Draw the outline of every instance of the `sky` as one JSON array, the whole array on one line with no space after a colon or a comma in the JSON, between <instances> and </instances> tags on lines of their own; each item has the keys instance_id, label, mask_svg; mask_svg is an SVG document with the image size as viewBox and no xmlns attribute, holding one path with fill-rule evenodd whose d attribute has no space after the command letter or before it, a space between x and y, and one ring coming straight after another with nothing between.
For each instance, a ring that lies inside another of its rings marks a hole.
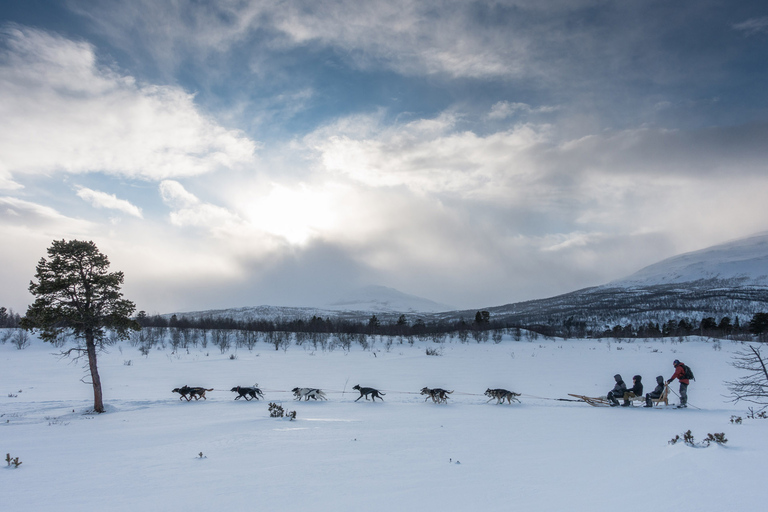
<instances>
[{"instance_id":1,"label":"sky","mask_svg":"<svg viewBox=\"0 0 768 512\"><path fill-rule=\"evenodd\" d=\"M189 0L4 0L0 12L0 304L23 313L34 298L27 291L37 263L55 239L92 240L125 277L123 292L141 310L158 313L246 306L322 306L363 285L383 285L458 308L483 307L552 296L618 279L664 258L768 230L768 4L760 1L463 0L307 1Z\"/></svg>"}]
</instances>

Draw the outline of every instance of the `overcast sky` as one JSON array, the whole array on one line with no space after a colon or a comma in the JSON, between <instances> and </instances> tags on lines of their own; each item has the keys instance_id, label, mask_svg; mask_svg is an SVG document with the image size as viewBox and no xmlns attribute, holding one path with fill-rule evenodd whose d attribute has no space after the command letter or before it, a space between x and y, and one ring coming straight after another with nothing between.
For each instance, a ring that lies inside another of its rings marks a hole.
<instances>
[{"instance_id":1,"label":"overcast sky","mask_svg":"<svg viewBox=\"0 0 768 512\"><path fill-rule=\"evenodd\" d=\"M125 276L124 295L149 313L257 305L320 306L361 285L379 284L461 308L483 307L555 295L620 278L666 257L768 230L768 3L761 1L461 0L305 1L190 0L4 0L0 10L0 304L23 313L33 297L27 291L36 264L54 239L93 240Z\"/></svg>"}]
</instances>

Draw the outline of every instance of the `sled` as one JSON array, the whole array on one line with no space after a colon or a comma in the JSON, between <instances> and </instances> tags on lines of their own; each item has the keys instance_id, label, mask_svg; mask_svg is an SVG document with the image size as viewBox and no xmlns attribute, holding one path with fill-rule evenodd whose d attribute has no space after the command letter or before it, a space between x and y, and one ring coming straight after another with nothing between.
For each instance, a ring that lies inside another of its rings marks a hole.
<instances>
[{"instance_id":1,"label":"sled","mask_svg":"<svg viewBox=\"0 0 768 512\"><path fill-rule=\"evenodd\" d=\"M582 395L572 394L568 394L592 406L599 407L610 407L611 405L607 397L590 397ZM663 403L668 406L669 385L665 385L664 390L659 398L651 398L651 401L654 406ZM643 396L636 396L633 392L629 392L623 397L631 403L636 400L645 400Z\"/></svg>"},{"instance_id":2,"label":"sled","mask_svg":"<svg viewBox=\"0 0 768 512\"><path fill-rule=\"evenodd\" d=\"M655 406L662 402L667 406L669 405L668 400L669 391L669 387L666 383L664 389L664 390L659 398L651 398L651 403Z\"/></svg>"},{"instance_id":3,"label":"sled","mask_svg":"<svg viewBox=\"0 0 768 512\"><path fill-rule=\"evenodd\" d=\"M592 406L599 407L610 407L610 401L605 397L590 397L582 395L572 394L568 395L577 398L586 403Z\"/></svg>"}]
</instances>

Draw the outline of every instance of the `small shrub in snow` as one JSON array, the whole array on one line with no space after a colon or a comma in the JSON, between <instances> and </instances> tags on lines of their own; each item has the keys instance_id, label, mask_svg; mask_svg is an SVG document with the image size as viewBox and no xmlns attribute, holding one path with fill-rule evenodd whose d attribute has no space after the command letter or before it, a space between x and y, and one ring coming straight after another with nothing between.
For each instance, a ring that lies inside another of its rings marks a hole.
<instances>
[{"instance_id":1,"label":"small shrub in snow","mask_svg":"<svg viewBox=\"0 0 768 512\"><path fill-rule=\"evenodd\" d=\"M426 348L426 355L433 356L441 356L442 354L442 350L438 348Z\"/></svg>"},{"instance_id":2,"label":"small shrub in snow","mask_svg":"<svg viewBox=\"0 0 768 512\"><path fill-rule=\"evenodd\" d=\"M730 421L733 424L742 424L742 418L738 416L732 415Z\"/></svg>"},{"instance_id":3,"label":"small shrub in snow","mask_svg":"<svg viewBox=\"0 0 768 512\"><path fill-rule=\"evenodd\" d=\"M273 403L269 403L268 407L270 413L270 417L283 417L284 415L284 411L283 407L277 404Z\"/></svg>"},{"instance_id":4,"label":"small shrub in snow","mask_svg":"<svg viewBox=\"0 0 768 512\"><path fill-rule=\"evenodd\" d=\"M45 418L48 422L48 426L66 426L70 423L61 421L58 417L54 417L46 416Z\"/></svg>"},{"instance_id":5,"label":"small shrub in snow","mask_svg":"<svg viewBox=\"0 0 768 512\"><path fill-rule=\"evenodd\" d=\"M682 439L679 434L668 442L673 445L681 441L682 441L687 445L691 447L708 447L713 442L720 445L725 445L727 441L724 433L716 433L714 434L708 433L706 438L702 441L697 443L695 440L691 430L689 430L684 433Z\"/></svg>"},{"instance_id":6,"label":"small shrub in snow","mask_svg":"<svg viewBox=\"0 0 768 512\"><path fill-rule=\"evenodd\" d=\"M712 442L714 442L720 445L723 445L727 443L727 440L724 433L717 433L713 434L709 433L708 432L707 437L704 441L707 446Z\"/></svg>"},{"instance_id":7,"label":"small shrub in snow","mask_svg":"<svg viewBox=\"0 0 768 512\"><path fill-rule=\"evenodd\" d=\"M231 354L229 358L231 360L237 360L237 358L238 358L236 354Z\"/></svg>"},{"instance_id":8,"label":"small shrub in snow","mask_svg":"<svg viewBox=\"0 0 768 512\"><path fill-rule=\"evenodd\" d=\"M198 459L205 459L208 457L204 456L204 455L202 451L198 454Z\"/></svg>"},{"instance_id":9,"label":"small shrub in snow","mask_svg":"<svg viewBox=\"0 0 768 512\"><path fill-rule=\"evenodd\" d=\"M132 360L124 360L124 363L122 363L126 366L131 366L132 364Z\"/></svg>"},{"instance_id":10,"label":"small shrub in snow","mask_svg":"<svg viewBox=\"0 0 768 512\"><path fill-rule=\"evenodd\" d=\"M283 407L275 403L269 403L268 408L269 406L270 417L285 417L292 421L296 418L296 411L289 411L286 413L283 408Z\"/></svg>"},{"instance_id":11,"label":"small shrub in snow","mask_svg":"<svg viewBox=\"0 0 768 512\"><path fill-rule=\"evenodd\" d=\"M29 340L29 336L28 332L22 329L15 330L16 331L11 339L11 343L19 350L26 348L30 344Z\"/></svg>"},{"instance_id":12,"label":"small shrub in snow","mask_svg":"<svg viewBox=\"0 0 768 512\"><path fill-rule=\"evenodd\" d=\"M18 468L22 463L19 459L19 457L12 458L10 454L11 453L7 453L6 458L7 466L10 467Z\"/></svg>"}]
</instances>

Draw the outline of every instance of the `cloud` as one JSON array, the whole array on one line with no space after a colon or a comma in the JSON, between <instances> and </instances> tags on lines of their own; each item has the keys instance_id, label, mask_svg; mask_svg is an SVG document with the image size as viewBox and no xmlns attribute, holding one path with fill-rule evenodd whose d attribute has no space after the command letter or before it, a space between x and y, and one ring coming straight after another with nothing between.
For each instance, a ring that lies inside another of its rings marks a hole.
<instances>
[{"instance_id":1,"label":"cloud","mask_svg":"<svg viewBox=\"0 0 768 512\"><path fill-rule=\"evenodd\" d=\"M387 229L385 214L374 216L381 231L397 231L395 218L424 216L424 205L430 203L434 221L394 247L402 254L432 254L431 246L460 253L460 258L473 259L465 233L446 232L437 226L456 223L461 211L463 229L476 230L482 225L488 237L499 237L484 249L497 252L511 236L538 237L553 236L535 250L556 253L603 245L605 241L624 233L665 233L677 238L683 250L699 247L702 235L713 243L736 236L727 225L738 226L739 235L761 230L762 214L768 207L758 206L757 191L768 186L764 170L768 152L764 143L768 126L756 125L710 129L687 132L646 128L605 132L577 138L566 138L546 124L521 123L510 129L484 135L457 129L456 114L446 114L433 118L386 126L379 115L357 116L339 120L307 136L303 141L316 158L316 171L375 197L378 192L389 201L390 191L404 198ZM372 198L359 205L359 212L371 211Z\"/></svg>"},{"instance_id":2,"label":"cloud","mask_svg":"<svg viewBox=\"0 0 768 512\"><path fill-rule=\"evenodd\" d=\"M116 44L135 51L135 40L130 36L136 28L142 32L146 47L164 66L178 64L178 59L189 54L189 48L204 59L212 54L223 53L260 35L267 35L252 46L258 52L266 48L277 51L306 46L333 48L353 65L363 68L383 66L409 75L440 74L469 77L506 76L517 73L527 55L525 39L515 37L517 33L499 25L481 26L472 15L472 7L461 1L450 1L439 4L410 0L379 2L297 0L285 2L216 2L198 9L196 2L186 1L163 3L149 1L103 6L73 2L78 11L88 17Z\"/></svg>"},{"instance_id":3,"label":"cloud","mask_svg":"<svg viewBox=\"0 0 768 512\"><path fill-rule=\"evenodd\" d=\"M548 106L532 107L526 103L502 101L494 104L491 109L487 117L492 120L499 120L508 118L520 112L528 114L535 113L546 113L555 112L559 108Z\"/></svg>"},{"instance_id":4,"label":"cloud","mask_svg":"<svg viewBox=\"0 0 768 512\"><path fill-rule=\"evenodd\" d=\"M97 172L150 180L197 175L224 168L236 168L253 163L254 143L238 131L225 129L198 111L192 95L177 87L142 84L132 77L98 63L93 46L85 42L74 41L42 31L7 24L0 34L5 47L0 54L0 101L3 123L0 127L0 176L59 172L74 173Z\"/></svg>"},{"instance_id":5,"label":"cloud","mask_svg":"<svg viewBox=\"0 0 768 512\"><path fill-rule=\"evenodd\" d=\"M734 29L744 32L746 36L756 35L762 32L768 32L768 16L764 16L762 17L752 18L742 22L733 25Z\"/></svg>"},{"instance_id":6,"label":"cloud","mask_svg":"<svg viewBox=\"0 0 768 512\"><path fill-rule=\"evenodd\" d=\"M96 208L100 208L116 210L138 218L143 218L141 209L126 200L119 199L113 194L109 194L83 187L78 189L77 194L80 198L89 203Z\"/></svg>"},{"instance_id":7,"label":"cloud","mask_svg":"<svg viewBox=\"0 0 768 512\"><path fill-rule=\"evenodd\" d=\"M85 220L72 218L62 214L52 207L21 199L7 196L0 198L0 229L29 233L30 229L36 236L59 238L64 235L69 236L84 236L93 231L94 224Z\"/></svg>"},{"instance_id":8,"label":"cloud","mask_svg":"<svg viewBox=\"0 0 768 512\"><path fill-rule=\"evenodd\" d=\"M179 227L193 227L202 228L218 236L226 236L231 235L242 236L245 223L239 216L225 208L201 201L197 197L186 190L180 183L170 180L165 180L160 183L159 187L162 198L165 203L173 208L170 217L171 223Z\"/></svg>"},{"instance_id":9,"label":"cloud","mask_svg":"<svg viewBox=\"0 0 768 512\"><path fill-rule=\"evenodd\" d=\"M499 185L506 181L526 182L530 169L525 163L528 153L548 139L547 125L520 124L509 130L481 136L469 131L455 131L456 117L451 114L446 114L433 119L423 119L397 126L362 129L355 136L349 125L376 125L375 117L363 122L359 119L351 122L343 120L312 134L305 138L306 145L316 152L323 168L327 171L367 185L392 187L404 185L413 190L425 193L445 193L464 198L499 199ZM519 196L506 183L504 192L513 192L513 196Z\"/></svg>"}]
</instances>

